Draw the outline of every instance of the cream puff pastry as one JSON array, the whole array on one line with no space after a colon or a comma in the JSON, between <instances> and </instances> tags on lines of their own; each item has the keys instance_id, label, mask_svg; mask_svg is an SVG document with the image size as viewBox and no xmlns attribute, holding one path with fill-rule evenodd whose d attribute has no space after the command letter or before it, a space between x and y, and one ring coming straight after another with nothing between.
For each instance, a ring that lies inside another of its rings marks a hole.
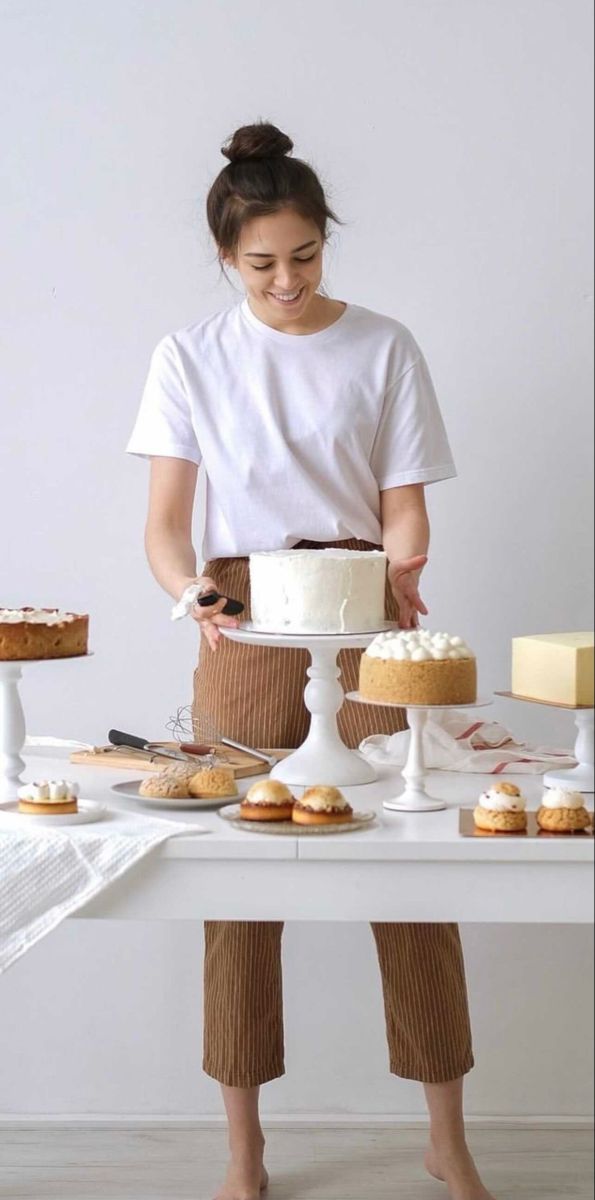
<instances>
[{"instance_id":1,"label":"cream puff pastry","mask_svg":"<svg viewBox=\"0 0 595 1200\"><path fill-rule=\"evenodd\" d=\"M486 832L516 833L525 832L527 828L526 802L520 790L516 785L506 781L499 781L483 792L474 811L474 821L477 828Z\"/></svg>"}]
</instances>

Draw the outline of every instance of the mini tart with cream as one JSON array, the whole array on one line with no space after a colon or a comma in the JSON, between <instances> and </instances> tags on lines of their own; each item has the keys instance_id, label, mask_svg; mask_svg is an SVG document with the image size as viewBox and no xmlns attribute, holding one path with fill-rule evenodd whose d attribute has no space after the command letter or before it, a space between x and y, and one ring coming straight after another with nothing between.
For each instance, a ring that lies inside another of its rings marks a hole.
<instances>
[{"instance_id":1,"label":"mini tart with cream","mask_svg":"<svg viewBox=\"0 0 595 1200\"><path fill-rule=\"evenodd\" d=\"M490 832L513 833L526 832L527 826L526 801L517 785L504 781L500 781L494 784L481 795L474 811L474 821L477 828L483 831Z\"/></svg>"},{"instance_id":2,"label":"mini tart with cream","mask_svg":"<svg viewBox=\"0 0 595 1200\"><path fill-rule=\"evenodd\" d=\"M473 704L477 698L477 665L475 655L461 637L443 632L434 633L423 629L408 630L391 630L378 634L360 659L359 690L362 699L371 701L424 706Z\"/></svg>"},{"instance_id":3,"label":"mini tart with cream","mask_svg":"<svg viewBox=\"0 0 595 1200\"><path fill-rule=\"evenodd\" d=\"M240 818L258 821L272 821L291 820L294 803L294 799L290 791L285 784L275 780L263 780L255 783L250 787L240 805Z\"/></svg>"},{"instance_id":4,"label":"mini tart with cream","mask_svg":"<svg viewBox=\"0 0 595 1200\"><path fill-rule=\"evenodd\" d=\"M0 608L0 660L5 661L31 660L78 656L87 654L89 617L85 614L77 614L54 609L25 607L20 609Z\"/></svg>"},{"instance_id":5,"label":"mini tart with cream","mask_svg":"<svg viewBox=\"0 0 595 1200\"><path fill-rule=\"evenodd\" d=\"M584 831L590 827L592 820L591 815L585 806L582 793L561 788L546 788L543 795L541 805L537 813L537 821L540 828L544 831L563 834Z\"/></svg>"},{"instance_id":6,"label":"mini tart with cream","mask_svg":"<svg viewBox=\"0 0 595 1200\"><path fill-rule=\"evenodd\" d=\"M188 782L188 790L191 796L203 799L237 796L238 791L232 766L222 766L202 767L192 775Z\"/></svg>"},{"instance_id":7,"label":"mini tart with cream","mask_svg":"<svg viewBox=\"0 0 595 1200\"><path fill-rule=\"evenodd\" d=\"M78 784L63 780L42 780L23 785L18 789L18 812L37 815L52 815L78 813L78 799L79 791Z\"/></svg>"},{"instance_id":8,"label":"mini tart with cream","mask_svg":"<svg viewBox=\"0 0 595 1200\"><path fill-rule=\"evenodd\" d=\"M304 825L321 825L347 823L353 819L353 810L339 789L329 786L317 785L305 789L301 798L295 802L293 807L292 820L296 823Z\"/></svg>"}]
</instances>

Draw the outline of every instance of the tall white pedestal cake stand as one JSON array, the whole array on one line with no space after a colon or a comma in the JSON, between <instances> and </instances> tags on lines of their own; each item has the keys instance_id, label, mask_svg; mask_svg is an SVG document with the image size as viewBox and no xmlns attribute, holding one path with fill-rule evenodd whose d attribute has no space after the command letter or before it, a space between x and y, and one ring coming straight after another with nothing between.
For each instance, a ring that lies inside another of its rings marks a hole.
<instances>
[{"instance_id":1,"label":"tall white pedestal cake stand","mask_svg":"<svg viewBox=\"0 0 595 1200\"><path fill-rule=\"evenodd\" d=\"M573 753L578 765L573 768L557 770L555 768L545 773L543 780L545 787L559 787L586 793L593 793L595 788L595 710L591 707L579 707L536 700L506 691L500 691L495 694L504 697L575 713L575 724L578 729Z\"/></svg>"},{"instance_id":2,"label":"tall white pedestal cake stand","mask_svg":"<svg viewBox=\"0 0 595 1200\"><path fill-rule=\"evenodd\" d=\"M26 727L25 716L19 693L19 683L22 677L22 668L36 665L85 659L92 656L88 654L59 658L34 660L0 661L0 800L8 800L15 799L18 789L22 782L22 773L26 767L21 755L26 736Z\"/></svg>"},{"instance_id":3,"label":"tall white pedestal cake stand","mask_svg":"<svg viewBox=\"0 0 595 1200\"><path fill-rule=\"evenodd\" d=\"M346 648L366 648L380 632L395 628L394 623L386 622L378 630L362 633L340 634L302 634L268 633L255 629L249 621L235 629L222 627L221 632L231 640L251 645L307 649L311 657L311 664L307 671L309 679L304 692L304 702L311 715L310 728L305 741L296 751L279 762L271 771L271 777L291 785L303 785L326 784L334 786L354 786L375 781L378 777L377 772L357 751L349 749L340 738L336 717L346 697L339 682L340 671L336 662L339 651Z\"/></svg>"},{"instance_id":4,"label":"tall white pedestal cake stand","mask_svg":"<svg viewBox=\"0 0 595 1200\"><path fill-rule=\"evenodd\" d=\"M406 784L405 790L397 797L383 801L383 807L390 811L420 812L444 810L448 807L444 801L431 796L427 791L425 785L427 770L425 762L423 742L423 732L429 713L433 711L443 711L449 708L458 711L488 706L492 703L492 699L481 699L469 704L433 706L417 706L366 700L361 697L359 692L347 693L346 700L376 707L386 707L405 708L410 732L409 748L406 762L401 772Z\"/></svg>"}]
</instances>

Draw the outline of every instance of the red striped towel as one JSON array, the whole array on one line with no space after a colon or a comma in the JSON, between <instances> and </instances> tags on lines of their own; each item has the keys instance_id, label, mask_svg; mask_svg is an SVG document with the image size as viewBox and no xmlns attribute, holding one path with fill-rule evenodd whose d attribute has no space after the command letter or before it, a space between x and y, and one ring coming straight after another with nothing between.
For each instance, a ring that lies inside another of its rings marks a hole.
<instances>
[{"instance_id":1,"label":"red striped towel","mask_svg":"<svg viewBox=\"0 0 595 1200\"><path fill-rule=\"evenodd\" d=\"M505 727L498 722L472 721L464 711L428 712L423 732L424 759L426 768L470 772L499 774L505 771L512 774L532 773L540 774L555 766L561 769L576 765L576 760L568 751L554 750L517 741ZM391 735L375 735L367 738L360 744L360 750L369 761L378 764L403 765L406 760L409 742L409 730Z\"/></svg>"}]
</instances>

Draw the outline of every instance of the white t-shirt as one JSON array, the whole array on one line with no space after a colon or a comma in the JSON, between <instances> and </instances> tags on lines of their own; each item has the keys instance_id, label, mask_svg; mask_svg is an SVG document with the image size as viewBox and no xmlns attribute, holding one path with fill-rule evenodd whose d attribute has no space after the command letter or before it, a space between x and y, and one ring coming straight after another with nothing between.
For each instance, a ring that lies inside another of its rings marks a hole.
<instances>
[{"instance_id":1,"label":"white t-shirt","mask_svg":"<svg viewBox=\"0 0 595 1200\"><path fill-rule=\"evenodd\" d=\"M203 546L204 559L241 556L257 551L291 548L301 540L334 541L353 537L381 543L379 491L401 485L431 482L456 475L447 437L427 365L411 333L396 320L350 303L335 324L314 334L292 335L275 330L259 320L245 301L163 338L154 351L136 423L126 450L142 457L168 456L203 464L207 479L206 525Z\"/></svg>"}]
</instances>

